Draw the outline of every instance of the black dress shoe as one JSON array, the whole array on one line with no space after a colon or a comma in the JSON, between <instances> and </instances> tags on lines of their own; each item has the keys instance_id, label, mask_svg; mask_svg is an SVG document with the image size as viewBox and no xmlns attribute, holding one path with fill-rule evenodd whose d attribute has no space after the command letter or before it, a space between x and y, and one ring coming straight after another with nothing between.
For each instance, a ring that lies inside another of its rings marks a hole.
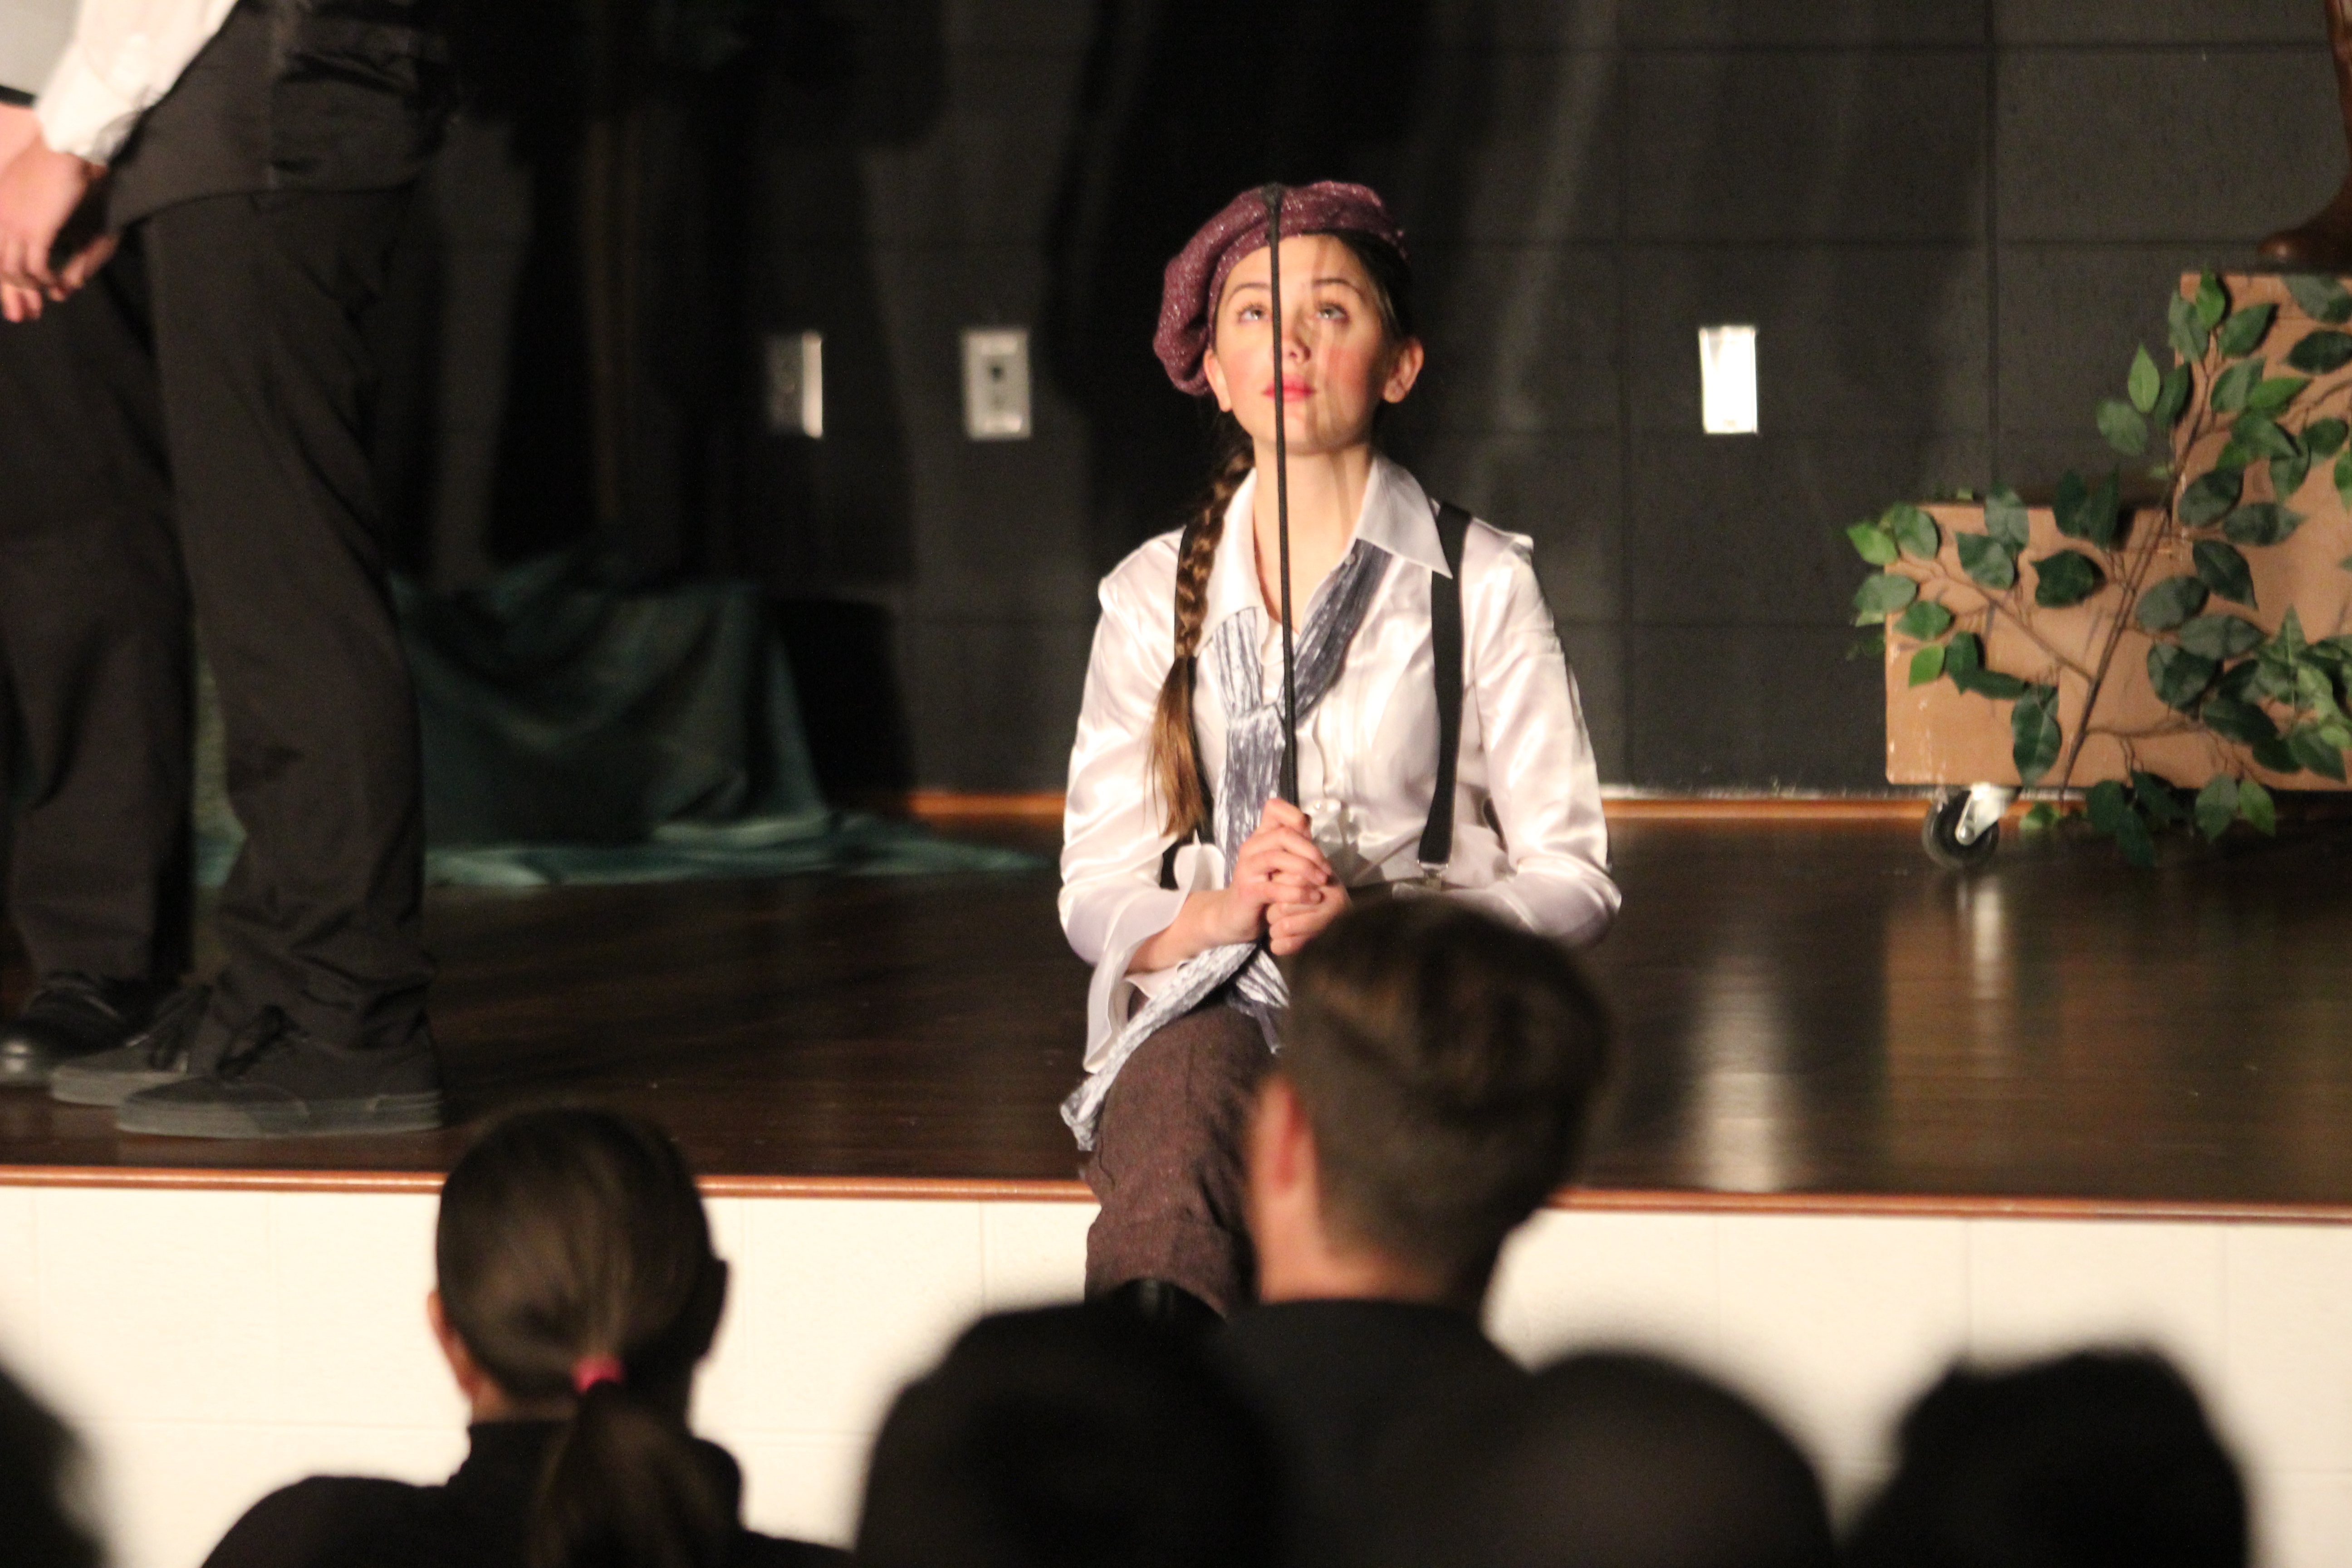
<instances>
[{"instance_id":1,"label":"black dress shoe","mask_svg":"<svg viewBox=\"0 0 2352 1568\"><path fill-rule=\"evenodd\" d=\"M121 1131L189 1137L249 1139L343 1133L391 1133L437 1129L446 1116L430 1029L420 1026L409 1040L396 1047L373 1047L329 1044L291 1022L275 1006L266 1006L230 1037L216 1061L201 1052L192 1072L128 1095L117 1106L116 1121Z\"/></svg>"},{"instance_id":2,"label":"black dress shoe","mask_svg":"<svg viewBox=\"0 0 2352 1568\"><path fill-rule=\"evenodd\" d=\"M1130 1279L1093 1299L1094 1303L1106 1310L1124 1312L1159 1330L1186 1340L1202 1340L1223 1322L1223 1317L1210 1303L1171 1281L1149 1277Z\"/></svg>"},{"instance_id":3,"label":"black dress shoe","mask_svg":"<svg viewBox=\"0 0 2352 1568\"><path fill-rule=\"evenodd\" d=\"M188 1075L195 1038L207 1014L211 988L201 984L183 986L166 994L152 1010L149 1021L111 1049L59 1063L48 1079L50 1097L61 1103L112 1107L137 1090L179 1080Z\"/></svg>"},{"instance_id":4,"label":"black dress shoe","mask_svg":"<svg viewBox=\"0 0 2352 1568\"><path fill-rule=\"evenodd\" d=\"M74 972L58 972L46 976L20 1016L0 1033L0 1087L44 1087L58 1066L117 1048L146 1026L172 986L142 980L116 980Z\"/></svg>"}]
</instances>

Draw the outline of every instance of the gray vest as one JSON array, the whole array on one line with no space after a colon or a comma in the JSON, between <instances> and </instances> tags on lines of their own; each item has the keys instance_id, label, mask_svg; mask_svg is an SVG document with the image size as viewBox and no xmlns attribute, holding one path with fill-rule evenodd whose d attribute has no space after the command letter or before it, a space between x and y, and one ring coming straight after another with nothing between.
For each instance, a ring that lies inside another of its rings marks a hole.
<instances>
[{"instance_id":1,"label":"gray vest","mask_svg":"<svg viewBox=\"0 0 2352 1568\"><path fill-rule=\"evenodd\" d=\"M267 191L352 191L394 188L414 181L438 143L448 100L447 52L429 0L242 0L164 98L144 114L113 166L108 198L107 225L119 230L170 205L202 197Z\"/></svg>"}]
</instances>

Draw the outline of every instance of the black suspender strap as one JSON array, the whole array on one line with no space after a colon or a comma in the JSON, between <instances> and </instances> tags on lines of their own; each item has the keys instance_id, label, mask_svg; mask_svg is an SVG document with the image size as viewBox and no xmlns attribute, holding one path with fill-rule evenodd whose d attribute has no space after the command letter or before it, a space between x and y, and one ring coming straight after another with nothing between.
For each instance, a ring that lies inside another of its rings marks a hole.
<instances>
[{"instance_id":1,"label":"black suspender strap","mask_svg":"<svg viewBox=\"0 0 2352 1568\"><path fill-rule=\"evenodd\" d=\"M1440 886L1452 852L1456 772L1465 687L1463 669L1463 630L1460 576L1470 513L1454 505L1440 502L1435 521L1448 574L1431 572L1430 584L1433 675L1439 728L1435 783L1430 811L1417 855L1424 885Z\"/></svg>"}]
</instances>

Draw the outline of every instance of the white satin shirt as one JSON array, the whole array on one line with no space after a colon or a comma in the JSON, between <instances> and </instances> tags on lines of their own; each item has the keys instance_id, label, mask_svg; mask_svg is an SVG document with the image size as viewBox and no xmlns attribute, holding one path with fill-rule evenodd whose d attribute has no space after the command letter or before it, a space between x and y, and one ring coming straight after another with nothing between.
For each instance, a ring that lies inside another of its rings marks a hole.
<instances>
[{"instance_id":1,"label":"white satin shirt","mask_svg":"<svg viewBox=\"0 0 2352 1568\"><path fill-rule=\"evenodd\" d=\"M170 90L185 68L222 26L236 0L82 0L70 41L36 98L35 107L47 146L98 163L110 163L142 114Z\"/></svg>"},{"instance_id":2,"label":"white satin shirt","mask_svg":"<svg viewBox=\"0 0 2352 1568\"><path fill-rule=\"evenodd\" d=\"M1593 754L1558 634L1532 568L1530 541L1475 521L1465 538L1461 576L1465 693L1458 756L1453 856L1445 879L1449 892L1499 917L1581 945L1600 938L1618 909ZM1106 577L1068 776L1059 911L1072 948L1096 968L1089 1000L1087 1068L1092 1071L1135 1003L1171 971L1129 973L1135 949L1171 923L1188 891L1223 886L1223 851L1197 844L1179 851L1176 890L1159 886L1168 836L1147 757L1152 714L1173 655L1173 599L1180 532L1150 540ZM1431 657L1429 573L1446 571L1429 497L1404 468L1376 456L1356 532L1393 557L1328 694L1303 721L1298 740L1299 795L1339 879L1351 886L1419 879L1418 848L1434 784L1438 730ZM1233 498L1208 581L1202 647L1223 619L1262 602L1251 536L1255 475ZM1201 762L1213 788L1222 777L1229 703L1209 659L1199 664L1193 719ZM1264 698L1276 700L1282 677L1278 621L1262 612Z\"/></svg>"}]
</instances>

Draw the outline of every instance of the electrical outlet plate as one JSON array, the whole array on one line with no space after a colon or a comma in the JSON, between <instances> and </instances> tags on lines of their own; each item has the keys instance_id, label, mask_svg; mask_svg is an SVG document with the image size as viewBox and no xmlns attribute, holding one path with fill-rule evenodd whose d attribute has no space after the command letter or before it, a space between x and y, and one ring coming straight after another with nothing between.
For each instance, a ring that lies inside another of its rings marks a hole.
<instances>
[{"instance_id":1,"label":"electrical outlet plate","mask_svg":"<svg viewBox=\"0 0 2352 1568\"><path fill-rule=\"evenodd\" d=\"M767 424L772 432L823 438L824 427L823 334L810 331L770 335L766 344Z\"/></svg>"},{"instance_id":2,"label":"electrical outlet plate","mask_svg":"<svg viewBox=\"0 0 2352 1568\"><path fill-rule=\"evenodd\" d=\"M1759 434L1759 409L1756 348L1757 330L1753 325L1729 324L1699 328L1703 427L1710 435Z\"/></svg>"},{"instance_id":3,"label":"electrical outlet plate","mask_svg":"<svg viewBox=\"0 0 2352 1568\"><path fill-rule=\"evenodd\" d=\"M965 329L962 335L965 426L969 437L974 440L1027 439L1032 434L1028 331L1023 328Z\"/></svg>"}]
</instances>

